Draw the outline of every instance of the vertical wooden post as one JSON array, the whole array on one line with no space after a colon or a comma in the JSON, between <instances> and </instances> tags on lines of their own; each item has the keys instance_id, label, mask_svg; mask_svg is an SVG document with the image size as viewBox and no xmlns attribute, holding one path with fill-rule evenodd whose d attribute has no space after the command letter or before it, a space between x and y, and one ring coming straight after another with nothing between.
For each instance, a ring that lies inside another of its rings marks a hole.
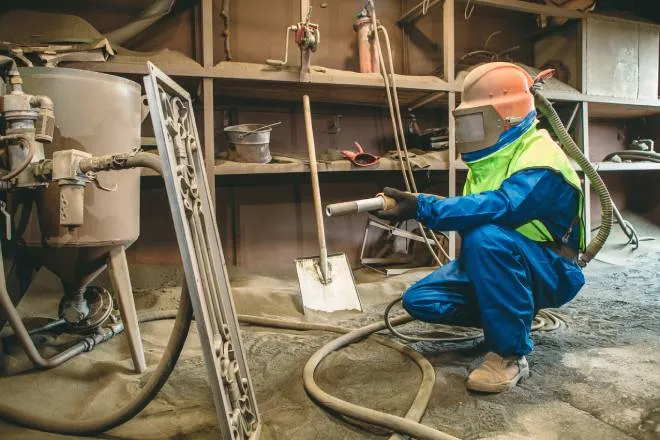
<instances>
[{"instance_id":1,"label":"vertical wooden post","mask_svg":"<svg viewBox=\"0 0 660 440\"><path fill-rule=\"evenodd\" d=\"M209 187L213 203L215 204L215 160L214 141L215 129L214 125L213 78L202 78L203 123L204 141L204 155L205 165ZM213 0L202 0L201 20L202 34L202 64L205 70L209 70L214 66L213 35Z\"/></svg>"},{"instance_id":2,"label":"vertical wooden post","mask_svg":"<svg viewBox=\"0 0 660 440\"><path fill-rule=\"evenodd\" d=\"M455 46L454 38L455 4L455 0L445 0L443 7L443 35L444 79L450 84L454 85L455 69ZM453 91L448 93L448 125L449 159L448 182L448 196L455 196L457 192L456 175L456 154L455 131L455 122L453 114L456 103L456 92ZM449 257L456 258L456 233L452 231L449 236Z\"/></svg>"},{"instance_id":3,"label":"vertical wooden post","mask_svg":"<svg viewBox=\"0 0 660 440\"><path fill-rule=\"evenodd\" d=\"M580 81L579 88L583 94L588 94L587 77L587 43L588 19L581 19L578 26L578 38L580 39L578 51L579 83Z\"/></svg>"},{"instance_id":4,"label":"vertical wooden post","mask_svg":"<svg viewBox=\"0 0 660 440\"><path fill-rule=\"evenodd\" d=\"M454 33L455 11L455 0L445 0L443 7L443 44L444 80L450 83L453 83L455 74L455 37Z\"/></svg>"}]
</instances>

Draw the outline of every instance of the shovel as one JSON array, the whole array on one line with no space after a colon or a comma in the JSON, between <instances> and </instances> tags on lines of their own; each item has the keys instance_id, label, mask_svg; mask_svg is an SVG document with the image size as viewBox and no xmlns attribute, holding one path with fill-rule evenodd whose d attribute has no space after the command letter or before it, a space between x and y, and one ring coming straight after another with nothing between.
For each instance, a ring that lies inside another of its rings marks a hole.
<instances>
[{"instance_id":1,"label":"shovel","mask_svg":"<svg viewBox=\"0 0 660 440\"><path fill-rule=\"evenodd\" d=\"M320 254L318 257L307 257L296 259L296 266L304 309L328 312L343 310L362 310L356 286L347 256L343 253L328 255L326 245L316 157L309 98L306 94L303 98L305 125L310 166L314 206Z\"/></svg>"}]
</instances>

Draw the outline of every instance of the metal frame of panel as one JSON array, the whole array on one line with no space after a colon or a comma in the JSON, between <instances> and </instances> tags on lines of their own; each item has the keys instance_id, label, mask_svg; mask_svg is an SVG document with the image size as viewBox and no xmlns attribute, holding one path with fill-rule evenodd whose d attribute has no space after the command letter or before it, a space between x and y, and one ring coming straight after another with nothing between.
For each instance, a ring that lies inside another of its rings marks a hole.
<instances>
[{"instance_id":1,"label":"metal frame of panel","mask_svg":"<svg viewBox=\"0 0 660 440\"><path fill-rule=\"evenodd\" d=\"M152 64L148 63L149 75L143 77L159 152L163 166L163 175L194 312L219 424L223 439L231 440L258 439L261 428L261 420L257 411L256 402L243 349L228 277L205 168L202 146L199 139L190 95L171 79Z\"/></svg>"}]
</instances>

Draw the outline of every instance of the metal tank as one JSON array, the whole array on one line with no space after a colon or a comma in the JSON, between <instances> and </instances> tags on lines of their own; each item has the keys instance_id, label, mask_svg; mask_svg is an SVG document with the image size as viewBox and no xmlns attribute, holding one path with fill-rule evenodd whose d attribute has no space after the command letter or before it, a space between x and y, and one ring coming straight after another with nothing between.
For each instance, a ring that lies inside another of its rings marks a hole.
<instances>
[{"instance_id":1,"label":"metal tank","mask_svg":"<svg viewBox=\"0 0 660 440\"><path fill-rule=\"evenodd\" d=\"M60 227L60 205L61 187L56 184L34 191L36 202L23 238L29 254L40 264L54 272L63 282L67 296L82 291L106 265L108 253L117 246L128 246L139 237L139 224L140 170L136 169L109 173L99 173L97 185L88 185L84 190L84 220L79 227ZM48 96L55 102L56 124L53 143L45 146L45 156L50 159L54 151L72 149L81 150L95 156L125 152L140 146L140 132L142 108L141 89L137 83L123 78L94 72L71 69L34 67L20 69L26 92Z\"/></svg>"}]
</instances>

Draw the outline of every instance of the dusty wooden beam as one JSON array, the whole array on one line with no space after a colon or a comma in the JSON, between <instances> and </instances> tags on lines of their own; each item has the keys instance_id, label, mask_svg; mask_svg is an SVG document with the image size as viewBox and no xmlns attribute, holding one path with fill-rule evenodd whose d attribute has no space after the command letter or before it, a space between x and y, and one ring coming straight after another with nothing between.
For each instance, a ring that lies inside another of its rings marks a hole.
<instances>
[{"instance_id":1,"label":"dusty wooden beam","mask_svg":"<svg viewBox=\"0 0 660 440\"><path fill-rule=\"evenodd\" d=\"M449 83L453 83L455 78L455 0L446 0L443 6L443 62L444 80Z\"/></svg>"},{"instance_id":2,"label":"dusty wooden beam","mask_svg":"<svg viewBox=\"0 0 660 440\"><path fill-rule=\"evenodd\" d=\"M212 0L202 0L201 22L202 40L202 65L208 68L213 67L214 63L213 56L214 56L213 43L213 4Z\"/></svg>"},{"instance_id":3,"label":"dusty wooden beam","mask_svg":"<svg viewBox=\"0 0 660 440\"><path fill-rule=\"evenodd\" d=\"M216 202L215 195L215 175L214 171L215 159L215 151L214 138L215 134L213 78L203 78L201 84L202 90L203 116L204 148L204 154L205 168L209 187L211 194L211 201L214 206ZM202 0L201 23L202 45L202 63L204 70L208 70L212 68L214 64L213 37L213 0Z\"/></svg>"}]
</instances>

